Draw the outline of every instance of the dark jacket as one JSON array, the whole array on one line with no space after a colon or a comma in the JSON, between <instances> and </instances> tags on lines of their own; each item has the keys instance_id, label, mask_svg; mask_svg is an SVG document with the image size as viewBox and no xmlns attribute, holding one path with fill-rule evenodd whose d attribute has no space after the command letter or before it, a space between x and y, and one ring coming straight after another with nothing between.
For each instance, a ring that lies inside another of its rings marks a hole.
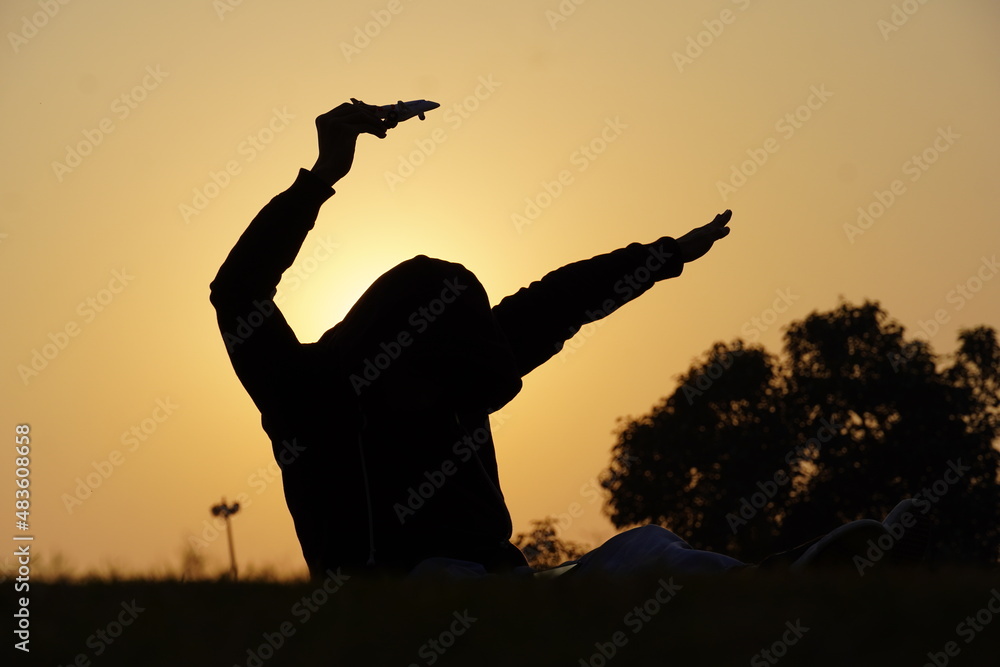
<instances>
[{"instance_id":1,"label":"dark jacket","mask_svg":"<svg viewBox=\"0 0 1000 667\"><path fill-rule=\"evenodd\" d=\"M558 352L579 328L612 312L660 280L679 275L683 266L675 240L665 237L650 245L637 244L557 269L491 307L480 281L462 265L418 256L388 271L366 291L344 319L314 343L300 343L273 300L282 273L292 264L321 207L334 191L303 169L289 189L273 198L257 215L227 257L210 288L225 346L237 375L259 410L282 474L285 497L310 571L317 576L332 568L408 570L427 557L440 556L473 560L495 570L526 564L523 556L511 543L511 520L501 491L488 415L510 400L520 390L522 377Z\"/></svg>"}]
</instances>

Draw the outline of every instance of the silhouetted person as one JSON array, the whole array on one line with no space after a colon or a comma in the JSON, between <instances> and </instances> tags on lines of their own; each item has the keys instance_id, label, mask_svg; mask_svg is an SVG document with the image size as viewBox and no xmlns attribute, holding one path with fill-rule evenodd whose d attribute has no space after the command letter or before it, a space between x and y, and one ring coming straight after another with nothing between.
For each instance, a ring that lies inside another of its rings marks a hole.
<instances>
[{"instance_id":1,"label":"silhouetted person","mask_svg":"<svg viewBox=\"0 0 1000 667\"><path fill-rule=\"evenodd\" d=\"M521 388L521 378L557 353L581 326L606 316L662 280L680 275L684 264L699 258L728 233L729 210L676 240L667 236L647 245L638 243L557 269L491 307L484 287L464 266L420 255L400 264L377 279L340 322L314 343L300 343L273 300L281 275L292 264L323 203L335 193L331 187L350 171L358 135L365 132L384 138L389 127L369 105L345 103L316 119L320 155L311 170L301 169L292 185L262 208L233 248L211 285L211 298L233 367L258 409L281 470L285 495L310 572L317 576L332 568L409 571L430 557L468 561L493 572L527 565L523 554L509 542L513 529L500 484L488 416L511 400ZM720 569L739 562L727 558Z\"/></svg>"}]
</instances>

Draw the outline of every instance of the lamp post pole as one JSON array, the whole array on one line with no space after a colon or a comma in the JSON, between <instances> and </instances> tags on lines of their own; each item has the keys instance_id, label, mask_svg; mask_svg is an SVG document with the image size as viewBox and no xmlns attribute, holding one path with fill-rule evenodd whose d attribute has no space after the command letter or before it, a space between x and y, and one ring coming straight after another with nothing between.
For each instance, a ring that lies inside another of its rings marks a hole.
<instances>
[{"instance_id":1,"label":"lamp post pole","mask_svg":"<svg viewBox=\"0 0 1000 667\"><path fill-rule=\"evenodd\" d=\"M237 568L232 530L230 520L230 516L238 512L240 508L239 503L235 503L232 505L227 505L223 496L221 504L215 505L210 509L214 516L222 516L225 520L231 564L230 575L231 580L235 581L237 578Z\"/></svg>"}]
</instances>

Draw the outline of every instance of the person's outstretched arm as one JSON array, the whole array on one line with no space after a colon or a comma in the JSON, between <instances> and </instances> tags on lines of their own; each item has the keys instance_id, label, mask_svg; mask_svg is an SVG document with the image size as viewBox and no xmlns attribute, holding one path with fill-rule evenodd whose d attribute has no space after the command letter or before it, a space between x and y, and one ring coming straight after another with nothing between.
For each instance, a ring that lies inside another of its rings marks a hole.
<instances>
[{"instance_id":1,"label":"person's outstretched arm","mask_svg":"<svg viewBox=\"0 0 1000 667\"><path fill-rule=\"evenodd\" d=\"M307 235L314 225L321 205L334 194L333 185L350 171L358 137L363 131L383 138L388 128L366 105L345 103L316 119L320 155L311 170L300 169L292 186L272 199L256 216L234 246L211 284L211 302L215 308L221 333L236 373L261 412L287 389L286 376L292 369L291 358L298 346L298 340L273 300L282 273L291 266Z\"/></svg>"},{"instance_id":2,"label":"person's outstretched arm","mask_svg":"<svg viewBox=\"0 0 1000 667\"><path fill-rule=\"evenodd\" d=\"M634 243L615 251L570 264L555 270L493 306L494 316L511 345L522 377L560 351L564 342L570 338L583 326L606 316L651 288L656 282L681 275L684 264L704 256L716 241L728 235L731 212L727 210L708 224L694 229L678 239L664 237L650 244Z\"/></svg>"}]
</instances>

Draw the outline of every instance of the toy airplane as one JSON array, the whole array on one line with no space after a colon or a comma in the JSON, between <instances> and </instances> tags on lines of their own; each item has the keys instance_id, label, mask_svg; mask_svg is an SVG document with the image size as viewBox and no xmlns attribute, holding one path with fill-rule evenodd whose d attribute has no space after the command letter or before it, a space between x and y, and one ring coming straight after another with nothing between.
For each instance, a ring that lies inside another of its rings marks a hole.
<instances>
[{"instance_id":1,"label":"toy airplane","mask_svg":"<svg viewBox=\"0 0 1000 667\"><path fill-rule=\"evenodd\" d=\"M425 120L425 112L438 108L440 104L431 101L423 100L415 100L407 102L399 101L396 104L377 106L373 108L382 119L394 124L416 117L421 120ZM364 104L360 102L352 98L352 102L356 104Z\"/></svg>"},{"instance_id":2,"label":"toy airplane","mask_svg":"<svg viewBox=\"0 0 1000 667\"><path fill-rule=\"evenodd\" d=\"M380 113L385 120L394 121L398 123L416 116L421 120L425 120L425 112L438 108L440 104L431 101L423 100L415 100L407 102L399 101L394 105L386 105L378 107Z\"/></svg>"}]
</instances>

